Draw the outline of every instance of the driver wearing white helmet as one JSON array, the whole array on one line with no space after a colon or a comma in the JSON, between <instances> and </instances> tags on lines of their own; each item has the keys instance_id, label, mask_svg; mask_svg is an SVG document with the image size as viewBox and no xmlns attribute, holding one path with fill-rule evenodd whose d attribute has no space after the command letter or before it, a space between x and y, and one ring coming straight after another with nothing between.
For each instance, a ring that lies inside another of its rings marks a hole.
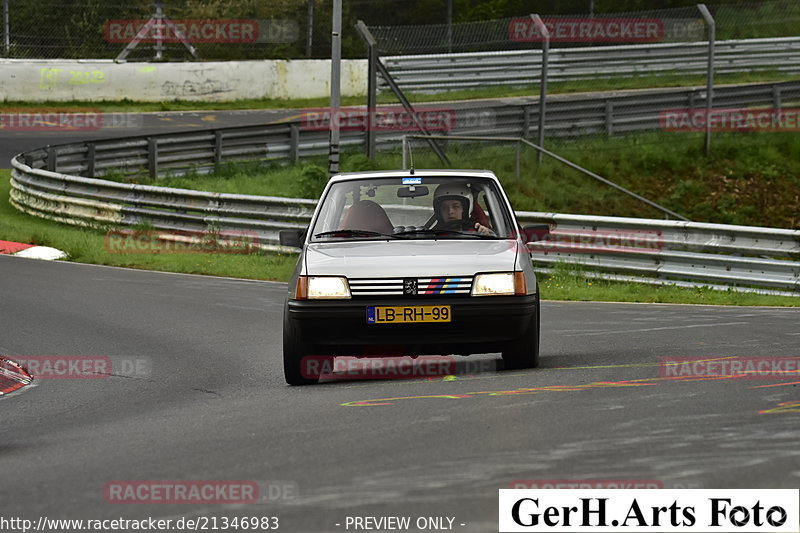
<instances>
[{"instance_id":1,"label":"driver wearing white helmet","mask_svg":"<svg viewBox=\"0 0 800 533\"><path fill-rule=\"evenodd\" d=\"M494 231L471 218L473 205L472 192L466 183L443 183L438 186L434 195L433 205L437 221L436 228L449 229L460 231L474 231L482 235L496 236Z\"/></svg>"}]
</instances>

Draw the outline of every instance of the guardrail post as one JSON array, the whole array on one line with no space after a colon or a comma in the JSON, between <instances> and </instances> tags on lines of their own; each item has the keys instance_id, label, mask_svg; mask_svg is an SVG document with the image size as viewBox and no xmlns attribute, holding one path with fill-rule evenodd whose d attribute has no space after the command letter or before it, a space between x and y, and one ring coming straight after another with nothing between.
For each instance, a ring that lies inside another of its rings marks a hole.
<instances>
[{"instance_id":1,"label":"guardrail post","mask_svg":"<svg viewBox=\"0 0 800 533\"><path fill-rule=\"evenodd\" d=\"M709 45L708 55L707 78L705 129L706 133L705 140L705 153L706 157L710 157L711 129L711 112L713 104L713 85L714 63L715 35L715 22L710 12L704 4L698 4L697 6L707 24Z\"/></svg>"},{"instance_id":2,"label":"guardrail post","mask_svg":"<svg viewBox=\"0 0 800 533\"><path fill-rule=\"evenodd\" d=\"M696 100L696 92L692 90L688 94L688 107L691 111L695 108Z\"/></svg>"},{"instance_id":3,"label":"guardrail post","mask_svg":"<svg viewBox=\"0 0 800 533\"><path fill-rule=\"evenodd\" d=\"M331 43L331 71L330 94L330 107L331 119L330 126L328 168L330 175L338 174L340 169L340 123L339 119L341 94L341 39L342 17L342 0L333 0Z\"/></svg>"},{"instance_id":4,"label":"guardrail post","mask_svg":"<svg viewBox=\"0 0 800 533\"><path fill-rule=\"evenodd\" d=\"M538 138L537 143L542 148L544 144L544 139L545 113L547 86L550 34L542 20L538 14L532 14L530 16L534 24L538 27L539 31L543 37L542 60L540 86L540 92L538 126ZM543 154L538 151L537 158L538 163L542 163Z\"/></svg>"},{"instance_id":5,"label":"guardrail post","mask_svg":"<svg viewBox=\"0 0 800 533\"><path fill-rule=\"evenodd\" d=\"M87 171L88 177L93 178L95 177L96 153L96 148L94 143L87 143Z\"/></svg>"},{"instance_id":6,"label":"guardrail post","mask_svg":"<svg viewBox=\"0 0 800 533\"><path fill-rule=\"evenodd\" d=\"M613 124L613 101L609 100L606 100L605 111L605 127L607 136L611 137L614 133Z\"/></svg>"},{"instance_id":7,"label":"guardrail post","mask_svg":"<svg viewBox=\"0 0 800 533\"><path fill-rule=\"evenodd\" d=\"M781 87L777 86L773 86L773 105L774 111L780 111L782 106L782 102Z\"/></svg>"},{"instance_id":8,"label":"guardrail post","mask_svg":"<svg viewBox=\"0 0 800 533\"><path fill-rule=\"evenodd\" d=\"M223 138L221 130L214 130L214 160L215 172L219 172L222 161L223 151Z\"/></svg>"},{"instance_id":9,"label":"guardrail post","mask_svg":"<svg viewBox=\"0 0 800 533\"><path fill-rule=\"evenodd\" d=\"M147 137L148 147L147 153L148 157L148 170L150 179L156 180L158 176L158 148L157 139L151 137Z\"/></svg>"},{"instance_id":10,"label":"guardrail post","mask_svg":"<svg viewBox=\"0 0 800 533\"><path fill-rule=\"evenodd\" d=\"M46 148L47 154L47 170L53 172L57 171L57 153L56 149L48 145Z\"/></svg>"},{"instance_id":11,"label":"guardrail post","mask_svg":"<svg viewBox=\"0 0 800 533\"><path fill-rule=\"evenodd\" d=\"M290 123L290 157L291 161L295 164L299 162L300 154L299 145L300 141L300 137L299 126L297 123Z\"/></svg>"},{"instance_id":12,"label":"guardrail post","mask_svg":"<svg viewBox=\"0 0 800 533\"><path fill-rule=\"evenodd\" d=\"M521 136L527 138L530 134L530 107L526 105L523 109L523 124L522 129Z\"/></svg>"}]
</instances>

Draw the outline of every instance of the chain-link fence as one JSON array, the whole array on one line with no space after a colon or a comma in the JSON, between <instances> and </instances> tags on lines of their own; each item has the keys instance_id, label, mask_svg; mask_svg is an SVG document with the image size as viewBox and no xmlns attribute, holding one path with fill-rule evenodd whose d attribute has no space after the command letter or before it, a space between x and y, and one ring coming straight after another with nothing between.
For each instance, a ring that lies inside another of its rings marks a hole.
<instances>
[{"instance_id":1,"label":"chain-link fence","mask_svg":"<svg viewBox=\"0 0 800 533\"><path fill-rule=\"evenodd\" d=\"M742 135L763 132L774 137L758 137L759 146L782 145L800 130L800 82L800 4L787 0L772 0L767 2L717 5L578 16L541 16L545 30L529 15L478 22L416 26L374 26L368 28L389 78L378 85L385 94L393 84L416 108L433 99L483 97L495 99L485 103L481 123L471 134L527 138L612 180L620 180L628 188L688 216L740 223L734 205L749 205L752 195L767 197L770 191L746 192L748 188L727 177L721 181L715 168L695 170L695 177L676 185L674 175L696 166L696 161L711 153L715 142L719 153L735 154ZM565 202L583 201L587 212L597 212L601 205L627 204L618 211L652 217L648 207L629 200L569 169L539 158L530 150L515 154L514 144L501 140L478 143L462 139L436 141L448 161L442 161L429 141L415 137L408 143L418 165L494 168L506 175L522 174L518 202L539 197L548 209L560 210ZM786 172L786 168L769 168L775 176ZM447 133L452 137L464 134L461 127ZM725 164L734 177L736 164ZM646 168L647 180L636 175Z\"/></svg>"},{"instance_id":2,"label":"chain-link fence","mask_svg":"<svg viewBox=\"0 0 800 533\"><path fill-rule=\"evenodd\" d=\"M313 12L305 1L277 0L266 2L208 2L135 0L127 3L109 2L102 0L78 0L67 2L60 0L5 0L8 10L7 24L3 28L2 56L12 58L59 59L116 59L131 42L138 43L127 56L127 60L233 60L297 57L307 56L308 23L313 21Z\"/></svg>"},{"instance_id":3,"label":"chain-link fence","mask_svg":"<svg viewBox=\"0 0 800 533\"><path fill-rule=\"evenodd\" d=\"M707 152L712 130L739 131L731 121L750 107L771 105L775 110L797 101L796 90L783 87L747 89L714 101L711 82L724 83L778 82L796 79L800 71L800 4L789 0L771 0L767 2L677 8L578 16L541 16L543 27L536 24L533 15L459 24L368 28L391 82L413 103L428 101L430 92L437 98L457 96L517 97L528 106L519 135L555 144L595 135L611 136L649 131L673 134L670 141L692 145L705 139ZM713 109L725 122L705 128L706 117ZM654 89L673 86L695 87L679 93ZM554 95L555 93L594 92L591 97ZM744 116L741 131L754 130ZM386 93L391 85L385 78L380 86ZM604 99L597 91L609 91Z\"/></svg>"},{"instance_id":4,"label":"chain-link fence","mask_svg":"<svg viewBox=\"0 0 800 533\"><path fill-rule=\"evenodd\" d=\"M265 3L246 0L162 0L164 15L183 31L201 59L219 60L236 59L329 57L332 2L322 0L271 0ZM385 54L443 53L530 49L529 43L509 37L506 21L529 15L524 10L525 2L495 2L440 0L347 0L344 5L343 57L363 56L363 46L351 28L359 18L373 28ZM9 15L4 21L0 56L15 58L48 58L111 59L116 57L156 13L153 0L133 0L127 3L111 0L1 0ZM792 0L768 0L764 2L717 4L717 0L708 0L709 8L719 24L719 40L795 36L800 20L800 4ZM662 18L662 12L575 14L589 5L584 1L560 1L538 1L535 7L545 19L552 18L562 31L576 20L613 23L614 18L631 16ZM679 9L663 11L664 24L658 42L668 42L695 39L702 28L695 7L690 5L682 22ZM164 28L163 60L190 60L193 56L168 27ZM149 60L157 57L156 29L151 28L146 38L127 59ZM612 44L608 36L569 42L563 36L552 42L555 48ZM596 8L611 11L617 2L597 2ZM670 5L691 4L691 0L669 0ZM596 32L607 28L595 25Z\"/></svg>"},{"instance_id":5,"label":"chain-link fence","mask_svg":"<svg viewBox=\"0 0 800 533\"><path fill-rule=\"evenodd\" d=\"M551 43L554 48L567 48L642 43L661 43L701 41L706 38L704 21L695 5L688 7L612 13L550 15L539 11L544 22L552 31ZM527 23L528 14L521 13L516 17L459 23L398 26L369 25L378 43L382 55L395 55L520 50L531 49L530 42L542 41L540 37ZM794 0L770 0L762 2L708 5L708 9L718 23L717 39L747 39L797 36L800 31L800 4Z\"/></svg>"}]
</instances>

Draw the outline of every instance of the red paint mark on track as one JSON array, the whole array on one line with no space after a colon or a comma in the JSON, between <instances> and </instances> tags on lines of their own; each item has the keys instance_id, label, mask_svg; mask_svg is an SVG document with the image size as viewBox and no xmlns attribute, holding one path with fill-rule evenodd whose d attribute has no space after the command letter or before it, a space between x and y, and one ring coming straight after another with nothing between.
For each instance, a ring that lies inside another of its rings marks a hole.
<instances>
[{"instance_id":1,"label":"red paint mark on track","mask_svg":"<svg viewBox=\"0 0 800 533\"><path fill-rule=\"evenodd\" d=\"M0 357L0 396L9 394L29 384L33 378L25 369L13 361Z\"/></svg>"},{"instance_id":2,"label":"red paint mark on track","mask_svg":"<svg viewBox=\"0 0 800 533\"><path fill-rule=\"evenodd\" d=\"M13 254L21 251L26 249L34 247L35 245L19 243L15 242L5 241L0 240L0 254Z\"/></svg>"}]
</instances>

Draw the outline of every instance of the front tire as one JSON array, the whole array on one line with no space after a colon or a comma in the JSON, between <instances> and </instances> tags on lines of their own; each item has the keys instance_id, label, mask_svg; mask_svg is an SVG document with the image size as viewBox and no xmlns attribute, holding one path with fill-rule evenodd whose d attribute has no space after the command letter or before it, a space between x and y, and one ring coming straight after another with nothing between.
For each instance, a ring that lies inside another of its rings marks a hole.
<instances>
[{"instance_id":1,"label":"front tire","mask_svg":"<svg viewBox=\"0 0 800 533\"><path fill-rule=\"evenodd\" d=\"M502 354L505 369L510 370L530 368L536 368L539 364L539 348L540 326L539 297L537 293L535 308L535 312L532 316L521 337L508 343Z\"/></svg>"},{"instance_id":2,"label":"front tire","mask_svg":"<svg viewBox=\"0 0 800 533\"><path fill-rule=\"evenodd\" d=\"M308 359L312 354L312 346L301 338L298 329L293 327L288 317L288 312L284 312L283 335L283 364L285 380L290 385L296 386L316 384L319 382L320 374L310 374L306 368L304 371L304 365L308 366ZM319 363L318 359L315 363Z\"/></svg>"}]
</instances>

